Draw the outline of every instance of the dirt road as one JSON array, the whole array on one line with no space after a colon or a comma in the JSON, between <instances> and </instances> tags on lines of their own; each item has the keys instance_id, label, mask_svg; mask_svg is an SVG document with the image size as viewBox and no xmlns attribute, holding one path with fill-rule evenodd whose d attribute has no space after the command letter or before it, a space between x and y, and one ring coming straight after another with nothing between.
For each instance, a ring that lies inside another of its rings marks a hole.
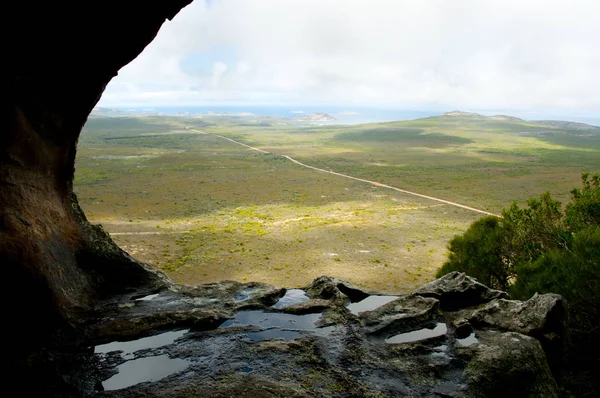
<instances>
[{"instance_id":1,"label":"dirt road","mask_svg":"<svg viewBox=\"0 0 600 398\"><path fill-rule=\"evenodd\" d=\"M399 192L435 201L449 205L486 215L500 217L499 215L479 209L443 199L430 196L402 189L375 181L360 178L324 169L319 168L305 164L287 155L278 155L300 166L314 170L362 182L370 184L375 186L393 190ZM216 135L219 137L252 150L267 154L272 152L266 151L220 135Z\"/></svg>"}]
</instances>

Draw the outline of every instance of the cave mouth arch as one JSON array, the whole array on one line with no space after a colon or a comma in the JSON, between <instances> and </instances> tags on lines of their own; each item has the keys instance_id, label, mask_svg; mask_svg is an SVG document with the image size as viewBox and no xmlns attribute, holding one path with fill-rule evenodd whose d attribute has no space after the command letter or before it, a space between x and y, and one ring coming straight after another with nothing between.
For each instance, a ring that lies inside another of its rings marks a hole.
<instances>
[{"instance_id":1,"label":"cave mouth arch","mask_svg":"<svg viewBox=\"0 0 600 398\"><path fill-rule=\"evenodd\" d=\"M164 21L172 18L192 0L161 1L152 3L136 0L126 3L110 0L76 3L62 1L41 3L29 1L15 3L5 24L4 43L8 57L4 76L0 144L0 263L7 272L8 288L3 291L5 302L15 302L7 308L7 318L12 320L14 327L9 332L9 356L22 355L23 348L46 344L61 329L76 329L81 318L93 311L93 302L113 294L138 288L157 286L165 282L160 277L116 247L105 233L87 222L73 194L72 186L76 146L83 125L109 82L121 68L135 58L156 35Z\"/></svg>"},{"instance_id":2,"label":"cave mouth arch","mask_svg":"<svg viewBox=\"0 0 600 398\"><path fill-rule=\"evenodd\" d=\"M88 222L73 192L74 163L77 143L82 127L107 84L120 68L138 55L157 33L165 19L173 18L190 0L177 0L149 3L137 0L126 3L109 0L73 4L69 2L39 3L27 1L16 3L8 22L8 67L3 76L5 84L0 141L0 258L8 288L3 290L8 349L5 353L5 362L10 364L6 378L21 391L43 389L41 396L50 393L43 379L33 378L22 369L48 353L44 348L87 337L79 335L90 319L108 307L118 313L123 296L131 300L164 289L176 296L185 288L173 284L160 273L132 258L116 246L105 231ZM328 364L327 360L339 355L317 356L316 346L309 346L309 352L291 363L325 364L334 371L330 380L316 382L321 393L323 385L336 386L341 379L359 395L366 391L346 374L339 373L338 365L348 361L353 368L355 358L370 357L361 351L351 351L350 361L343 360ZM291 382L281 386L269 381L243 379L231 384L227 376L219 387L224 396L265 394L265 386L281 396L302 396ZM149 323L140 327L167 326L183 322L208 322L213 327L232 314L230 307L217 316L213 313L199 314L205 318L183 319L177 311L157 320L152 313ZM111 331L115 336L139 332L139 322L126 320ZM320 295L336 296L340 286L324 278L317 287ZM78 362L69 346L65 355L70 365L83 368L81 375L84 380L90 363ZM212 387L193 382L193 395L213 393ZM272 289L265 294L267 304L272 304L282 293L280 289ZM544 354L537 343L529 356L537 365ZM547 378L539 382L552 381L546 366L541 373L537 367L527 371ZM353 321L350 346L364 346L357 343L359 334ZM417 300L435 309L435 299L417 296ZM145 395L161 396L166 389L156 392L151 385ZM426 372L416 380L431 378L431 368L427 366ZM513 356L499 363L522 363ZM48 367L56 372L54 358L50 355ZM387 381L396 368L381 374ZM77 391L69 390L65 396L80 396ZM525 350L512 349L507 351L520 353ZM329 344L330 348L337 349L338 344ZM169 393L183 393L170 388ZM402 379L402 392L407 388ZM96 308L99 301L105 308ZM497 374L508 373L501 368ZM234 284L230 291L240 288ZM126 392L122 396L134 396Z\"/></svg>"}]
</instances>

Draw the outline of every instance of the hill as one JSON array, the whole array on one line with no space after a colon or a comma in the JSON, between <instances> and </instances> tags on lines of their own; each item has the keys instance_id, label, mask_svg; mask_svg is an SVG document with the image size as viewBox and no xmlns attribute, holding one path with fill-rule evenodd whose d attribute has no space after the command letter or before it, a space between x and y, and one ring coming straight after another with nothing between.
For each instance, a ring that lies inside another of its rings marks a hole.
<instances>
[{"instance_id":1,"label":"hill","mask_svg":"<svg viewBox=\"0 0 600 398\"><path fill-rule=\"evenodd\" d=\"M550 126L560 128L574 129L581 130L598 130L600 133L600 127L591 125L584 123L573 122L569 121L549 120L536 120L532 122L537 124Z\"/></svg>"},{"instance_id":2,"label":"hill","mask_svg":"<svg viewBox=\"0 0 600 398\"><path fill-rule=\"evenodd\" d=\"M525 120L517 117L505 115L500 115L486 116L478 113L456 110L444 113L443 114L434 118L442 117L443 118L453 118L487 120L503 121L520 123L521 122L561 129L578 130L596 130L600 131L600 127L578 122L557 120Z\"/></svg>"},{"instance_id":3,"label":"hill","mask_svg":"<svg viewBox=\"0 0 600 398\"><path fill-rule=\"evenodd\" d=\"M297 117L292 120L299 121L315 122L319 121L320 122L324 121L329 122L338 120L335 117L323 112L317 112L319 113L314 113L303 116Z\"/></svg>"},{"instance_id":4,"label":"hill","mask_svg":"<svg viewBox=\"0 0 600 398\"><path fill-rule=\"evenodd\" d=\"M481 118L485 118L485 116L477 113L472 112L468 112L456 110L452 111L446 112L441 115L441 116L450 117L466 117Z\"/></svg>"}]
</instances>

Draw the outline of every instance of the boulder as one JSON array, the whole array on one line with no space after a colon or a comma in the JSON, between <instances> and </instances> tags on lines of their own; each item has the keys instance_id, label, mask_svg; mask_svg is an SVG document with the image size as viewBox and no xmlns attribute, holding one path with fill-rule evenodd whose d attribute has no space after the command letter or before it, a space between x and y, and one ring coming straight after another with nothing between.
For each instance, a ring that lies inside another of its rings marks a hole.
<instances>
[{"instance_id":1,"label":"boulder","mask_svg":"<svg viewBox=\"0 0 600 398\"><path fill-rule=\"evenodd\" d=\"M566 313L564 300L561 295L553 294L536 294L527 301L522 301L502 299L496 299L473 311L468 318L473 325L478 326L513 331L533 337L540 341L552 364L560 360L563 352L565 341L565 319Z\"/></svg>"},{"instance_id":2,"label":"boulder","mask_svg":"<svg viewBox=\"0 0 600 398\"><path fill-rule=\"evenodd\" d=\"M451 272L436 280L424 285L412 293L415 295L426 297L432 297L438 299L443 310L450 311L475 306L500 298L510 298L506 292L492 289L480 283L474 278L459 272Z\"/></svg>"},{"instance_id":3,"label":"boulder","mask_svg":"<svg viewBox=\"0 0 600 398\"><path fill-rule=\"evenodd\" d=\"M432 320L433 319L441 316L441 313L438 300L432 298L416 296L403 296L372 311L360 313L359 316L369 333L386 337L395 333L400 333Z\"/></svg>"},{"instance_id":4,"label":"boulder","mask_svg":"<svg viewBox=\"0 0 600 398\"><path fill-rule=\"evenodd\" d=\"M361 301L371 294L350 283L339 279L327 276L323 276L316 279L312 282L304 289L309 297L330 300L349 300L353 302Z\"/></svg>"},{"instance_id":5,"label":"boulder","mask_svg":"<svg viewBox=\"0 0 600 398\"><path fill-rule=\"evenodd\" d=\"M482 343L460 350L458 356L467 361L464 373L470 392L469 396L482 397L496 397L500 398L509 397L515 398L522 397L538 397L551 398L558 397L558 388L548 365L542 348L538 340L525 335L513 332L502 333L498 332L482 332L478 335Z\"/></svg>"}]
</instances>

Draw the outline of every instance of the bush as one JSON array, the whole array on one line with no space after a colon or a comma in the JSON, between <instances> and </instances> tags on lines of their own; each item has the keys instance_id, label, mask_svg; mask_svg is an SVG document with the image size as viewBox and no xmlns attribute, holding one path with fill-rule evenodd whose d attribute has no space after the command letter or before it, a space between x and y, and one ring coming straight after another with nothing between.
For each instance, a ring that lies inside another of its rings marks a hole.
<instances>
[{"instance_id":1,"label":"bush","mask_svg":"<svg viewBox=\"0 0 600 398\"><path fill-rule=\"evenodd\" d=\"M572 234L564 228L563 215L560 202L552 199L550 193L546 192L539 197L527 200L528 208L521 208L515 203L502 211L502 217L487 216L475 221L463 235L455 236L448 244L449 254L448 260L437 273L437 278L451 271L461 271L475 277L484 284L496 289L507 290L518 277L517 270L519 263L533 262L550 250L567 248L572 239Z\"/></svg>"},{"instance_id":2,"label":"bush","mask_svg":"<svg viewBox=\"0 0 600 398\"><path fill-rule=\"evenodd\" d=\"M553 200L548 192L527 202L528 207L522 209L516 203L502 212L502 217L485 217L474 222L464 234L453 238L448 245L449 252L448 260L437 273L437 278L451 271L465 272L491 287L509 291L513 298L524 300L536 293L558 293L566 299L569 320L567 325L571 342L567 352L568 364L563 379L568 389L587 396L598 391L598 374L600 347L600 175L589 176L586 172L582 177L582 188L571 190L571 200L563 211L560 202Z\"/></svg>"},{"instance_id":3,"label":"bush","mask_svg":"<svg viewBox=\"0 0 600 398\"><path fill-rule=\"evenodd\" d=\"M583 173L582 178L582 188L571 190L571 201L563 211L560 202L553 200L548 192L527 201L527 208L521 208L514 202L510 208L503 210L502 217L484 217L474 222L463 235L455 236L448 244L449 253L448 260L437 273L437 278L451 271L465 272L491 287L509 291L514 298L527 299L537 292L542 293L552 292L560 294L568 300L571 319L582 327L594 329L600 322L600 176Z\"/></svg>"},{"instance_id":4,"label":"bush","mask_svg":"<svg viewBox=\"0 0 600 398\"><path fill-rule=\"evenodd\" d=\"M475 277L481 282L493 288L502 289L507 288L508 270L503 263L502 254L503 231L498 217L488 216L475 221L463 235L455 236L449 243L448 248L450 252L449 259L437 273L437 277L455 271L464 272Z\"/></svg>"},{"instance_id":5,"label":"bush","mask_svg":"<svg viewBox=\"0 0 600 398\"><path fill-rule=\"evenodd\" d=\"M574 237L571 247L567 250L554 249L547 252L536 261L532 263L523 263L517 270L518 277L515 283L511 286L510 291L513 296L521 298L528 298L536 292L551 292L560 294L567 298L571 312L571 322L576 324L579 329L592 329L597 326L600 319L600 228L590 228L579 231Z\"/></svg>"}]
</instances>

